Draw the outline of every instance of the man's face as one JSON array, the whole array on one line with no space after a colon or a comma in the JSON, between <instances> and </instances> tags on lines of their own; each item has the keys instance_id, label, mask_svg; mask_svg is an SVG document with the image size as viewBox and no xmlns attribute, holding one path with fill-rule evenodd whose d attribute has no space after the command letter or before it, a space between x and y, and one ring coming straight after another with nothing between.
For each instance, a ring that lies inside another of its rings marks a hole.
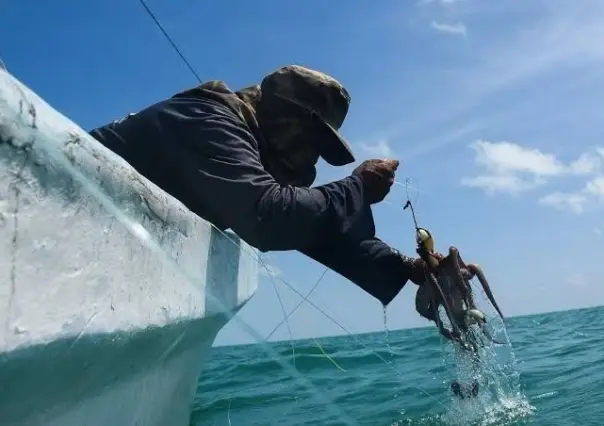
<instances>
[{"instance_id":1,"label":"man's face","mask_svg":"<svg viewBox=\"0 0 604 426\"><path fill-rule=\"evenodd\" d=\"M278 163L277 167L284 171L284 176L277 176L288 182L280 183L302 186L310 186L316 177L315 167L320 156L318 149L322 135L322 124L311 112L296 104L280 98L271 98L259 111L259 121L270 149L271 160Z\"/></svg>"}]
</instances>

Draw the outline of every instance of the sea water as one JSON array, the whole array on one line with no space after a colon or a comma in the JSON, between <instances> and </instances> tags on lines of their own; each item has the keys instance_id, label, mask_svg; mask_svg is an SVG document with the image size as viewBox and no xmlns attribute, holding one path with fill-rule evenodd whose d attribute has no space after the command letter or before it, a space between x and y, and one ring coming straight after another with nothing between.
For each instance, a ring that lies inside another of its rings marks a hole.
<instances>
[{"instance_id":1,"label":"sea water","mask_svg":"<svg viewBox=\"0 0 604 426\"><path fill-rule=\"evenodd\" d=\"M482 373L488 375L490 386L475 400L460 400L451 394L450 385L453 378L463 378L463 371L456 370L451 347L443 342L434 326L418 329L390 331L386 342L384 331L370 334L319 339L323 349L343 370L338 369L321 352L312 340L293 342L296 348L296 368L314 384L313 392L327 396L360 425L392 426L413 425L530 425L551 426L566 425L597 426L604 425L604 307L580 310L513 318L506 321L511 347L504 345L495 348ZM345 424L315 399L257 345L215 348L209 361L205 363L191 419L191 425L321 425L340 425ZM272 344L285 359L291 359L291 344L287 341ZM499 339L505 329L496 333Z\"/></svg>"}]
</instances>

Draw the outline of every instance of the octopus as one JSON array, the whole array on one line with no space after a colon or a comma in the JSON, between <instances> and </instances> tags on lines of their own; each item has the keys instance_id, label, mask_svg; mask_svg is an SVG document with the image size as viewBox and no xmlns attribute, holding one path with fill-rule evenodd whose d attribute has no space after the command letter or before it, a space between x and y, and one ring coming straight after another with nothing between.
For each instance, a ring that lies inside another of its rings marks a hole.
<instances>
[{"instance_id":1,"label":"octopus","mask_svg":"<svg viewBox=\"0 0 604 426\"><path fill-rule=\"evenodd\" d=\"M450 246L448 255L441 259L426 252L422 257L430 265L427 269L425 283L419 286L416 296L416 309L421 316L436 323L442 336L451 341L458 343L461 347L477 352L476 342L468 332L471 325L477 324L486 336L493 340L485 326L487 317L477 308L471 289L470 280L477 277L487 297L499 315L503 320L503 315L494 297L489 284L480 266L476 264L466 264L462 259L457 248ZM443 324L438 312L440 306L444 307L451 324L451 330L447 329Z\"/></svg>"}]
</instances>

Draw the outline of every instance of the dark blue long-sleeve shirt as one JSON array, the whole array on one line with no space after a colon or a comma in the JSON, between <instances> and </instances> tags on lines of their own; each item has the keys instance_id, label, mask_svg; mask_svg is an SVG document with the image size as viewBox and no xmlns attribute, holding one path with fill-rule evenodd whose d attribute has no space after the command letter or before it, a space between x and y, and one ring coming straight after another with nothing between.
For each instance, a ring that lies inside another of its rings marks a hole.
<instances>
[{"instance_id":1,"label":"dark blue long-sleeve shirt","mask_svg":"<svg viewBox=\"0 0 604 426\"><path fill-rule=\"evenodd\" d=\"M386 305L393 299L407 281L412 267L410 260L375 237L375 227L370 206L365 201L360 178L352 176L325 185L309 188L280 185L262 166L258 142L243 119L226 105L206 98L177 97L163 101L125 119L91 131L91 135L122 157L143 175L186 205L190 210L222 229L230 228L248 243L262 251L298 250L349 279Z\"/></svg>"}]
</instances>

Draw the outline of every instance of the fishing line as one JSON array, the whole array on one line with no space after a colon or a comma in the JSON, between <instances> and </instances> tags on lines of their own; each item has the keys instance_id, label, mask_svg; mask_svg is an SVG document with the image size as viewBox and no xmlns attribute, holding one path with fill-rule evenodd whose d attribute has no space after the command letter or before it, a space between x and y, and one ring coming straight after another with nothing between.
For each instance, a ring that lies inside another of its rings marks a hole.
<instances>
[{"instance_id":1,"label":"fishing line","mask_svg":"<svg viewBox=\"0 0 604 426\"><path fill-rule=\"evenodd\" d=\"M295 346L293 342L293 334L292 334L289 322L287 320L287 314L279 292L277 288L276 284L273 278L273 275L260 256L259 255L259 259L262 265L265 269L273 286L273 288L276 294L282 310L290 337L290 341L292 352L292 362L295 369L296 363L295 365L296 360L295 353Z\"/></svg>"},{"instance_id":2,"label":"fishing line","mask_svg":"<svg viewBox=\"0 0 604 426\"><path fill-rule=\"evenodd\" d=\"M228 425L231 426L232 426L230 416L231 406L232 400L230 397L229 402L229 404L227 413Z\"/></svg>"},{"instance_id":3,"label":"fishing line","mask_svg":"<svg viewBox=\"0 0 604 426\"><path fill-rule=\"evenodd\" d=\"M198 81L199 83L203 82L192 66L188 61L184 55L180 50L176 44L165 30L154 14L148 6L144 0L139 0L139 2L143 7L169 42L183 61L188 68Z\"/></svg>"},{"instance_id":4,"label":"fishing line","mask_svg":"<svg viewBox=\"0 0 604 426\"><path fill-rule=\"evenodd\" d=\"M408 194L408 190L410 189L414 191L419 194L419 193L423 193L426 194L425 190L421 190L414 186L410 184L411 180L411 178L407 178L404 183L396 180L395 179L394 184L403 187L407 190L407 196Z\"/></svg>"},{"instance_id":5,"label":"fishing line","mask_svg":"<svg viewBox=\"0 0 604 426\"><path fill-rule=\"evenodd\" d=\"M344 369L336 363L336 361L325 352L323 348L317 340L316 338L313 338L313 340L315 344L327 359L331 361L340 371L345 372L347 371Z\"/></svg>"},{"instance_id":6,"label":"fishing line","mask_svg":"<svg viewBox=\"0 0 604 426\"><path fill-rule=\"evenodd\" d=\"M405 379L395 368L374 349L364 343L346 327L336 320L324 310L309 299L305 301L317 310L336 325L344 331L351 337L361 346L369 351L383 362L390 368L402 379ZM445 408L448 408L443 404L434 396L427 391L416 385L411 385L411 386L435 400L439 404ZM305 296L298 291L295 287L291 286L287 281L280 277L275 277L294 292L301 297ZM243 248L242 251L246 251Z\"/></svg>"},{"instance_id":7,"label":"fishing line","mask_svg":"<svg viewBox=\"0 0 604 426\"><path fill-rule=\"evenodd\" d=\"M303 296L301 301L297 304L295 308L290 311L280 323L275 326L271 332L266 336L265 341L269 339L279 327L293 315L296 311L308 298L317 287L324 277L328 271L328 268L325 268L319 278L309 292L304 296Z\"/></svg>"},{"instance_id":8,"label":"fishing line","mask_svg":"<svg viewBox=\"0 0 604 426\"><path fill-rule=\"evenodd\" d=\"M284 309L283 304L281 304L284 315L284 319L273 329L265 339L266 342L278 328L279 328L285 321L289 330L290 338L290 342L292 346L292 350L294 363L295 368L295 355L294 351L293 338L290 327L288 319L308 298L316 288L326 274L329 268L325 268L322 274L308 293L302 299L298 304L290 313L286 314ZM335 360L328 355L323 348L316 338L312 338L315 344L326 358L332 362L337 368L344 372L347 372L343 368L338 365ZM275 291L279 295L275 282L271 278Z\"/></svg>"}]
</instances>

